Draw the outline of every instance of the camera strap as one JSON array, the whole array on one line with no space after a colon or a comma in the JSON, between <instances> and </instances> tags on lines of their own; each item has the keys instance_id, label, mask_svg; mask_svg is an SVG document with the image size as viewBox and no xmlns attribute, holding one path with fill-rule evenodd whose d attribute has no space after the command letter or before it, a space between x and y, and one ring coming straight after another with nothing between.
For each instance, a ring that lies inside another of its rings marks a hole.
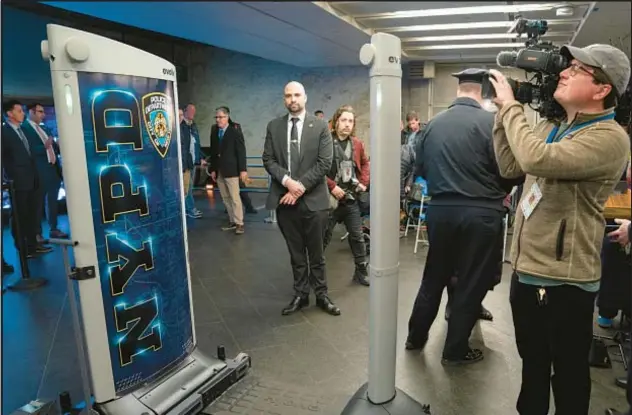
<instances>
[{"instance_id":1,"label":"camera strap","mask_svg":"<svg viewBox=\"0 0 632 415\"><path fill-rule=\"evenodd\" d=\"M552 130L547 138L546 143L548 144L560 141L562 138L571 133L587 126L601 121L610 120L615 118L615 113L605 115L601 116L589 121L576 125L564 132L560 137L556 137L560 126L555 126Z\"/></svg>"}]
</instances>

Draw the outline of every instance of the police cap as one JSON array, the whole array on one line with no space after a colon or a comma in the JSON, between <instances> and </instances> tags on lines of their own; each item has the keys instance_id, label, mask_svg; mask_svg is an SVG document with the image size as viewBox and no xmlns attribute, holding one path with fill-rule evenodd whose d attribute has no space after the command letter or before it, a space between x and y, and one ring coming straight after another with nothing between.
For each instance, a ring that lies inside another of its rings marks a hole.
<instances>
[{"instance_id":1,"label":"police cap","mask_svg":"<svg viewBox=\"0 0 632 415\"><path fill-rule=\"evenodd\" d=\"M471 68L462 71L458 73L454 73L451 75L459 79L459 84L464 83L473 83L482 84L484 79L489 75L488 70L475 68Z\"/></svg>"}]
</instances>

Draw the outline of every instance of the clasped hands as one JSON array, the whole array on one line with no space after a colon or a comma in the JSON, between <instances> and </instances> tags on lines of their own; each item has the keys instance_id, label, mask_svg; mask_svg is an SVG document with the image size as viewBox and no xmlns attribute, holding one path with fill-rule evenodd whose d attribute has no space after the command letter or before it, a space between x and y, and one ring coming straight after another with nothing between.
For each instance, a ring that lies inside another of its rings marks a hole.
<instances>
[{"instance_id":1,"label":"clasped hands","mask_svg":"<svg viewBox=\"0 0 632 415\"><path fill-rule=\"evenodd\" d=\"M296 204L298 200L305 192L305 188L301 182L289 178L286 182L286 187L288 191L281 199L279 203L285 205L292 205Z\"/></svg>"}]
</instances>

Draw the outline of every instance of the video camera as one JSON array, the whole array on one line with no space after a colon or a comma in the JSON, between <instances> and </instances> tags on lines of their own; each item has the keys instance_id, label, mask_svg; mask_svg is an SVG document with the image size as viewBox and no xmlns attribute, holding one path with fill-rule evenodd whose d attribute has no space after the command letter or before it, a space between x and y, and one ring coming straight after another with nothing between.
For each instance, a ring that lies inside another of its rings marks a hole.
<instances>
[{"instance_id":1,"label":"video camera","mask_svg":"<svg viewBox=\"0 0 632 415\"><path fill-rule=\"evenodd\" d=\"M570 66L570 60L560 53L560 49L549 42L542 41L540 37L548 31L548 24L546 20L530 20L518 18L508 32L514 32L519 36L526 33L528 37L524 48L518 51L502 51L497 56L497 64L501 67L513 67L524 70L528 73L535 73L529 81L520 81L510 78L506 78L512 89L515 97L518 102L526 104L539 113L541 117L551 120L560 120L564 118L565 112L561 106L554 100L553 96L558 84L560 72Z\"/></svg>"}]
</instances>

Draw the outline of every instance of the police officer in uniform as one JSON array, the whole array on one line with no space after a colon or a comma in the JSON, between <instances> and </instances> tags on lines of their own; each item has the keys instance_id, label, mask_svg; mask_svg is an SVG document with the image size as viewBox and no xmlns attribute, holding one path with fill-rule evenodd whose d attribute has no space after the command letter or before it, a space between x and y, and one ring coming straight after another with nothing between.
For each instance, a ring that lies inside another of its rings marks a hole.
<instances>
[{"instance_id":1,"label":"police officer in uniform","mask_svg":"<svg viewBox=\"0 0 632 415\"><path fill-rule=\"evenodd\" d=\"M427 181L430 199L426 216L429 242L429 249L422 282L410 316L406 350L420 350L426 345L430 328L437 315L443 292L453 275L458 275L443 353L442 363L448 365L475 363L483 358L483 351L469 347L469 337L481 311L481 304L488 290L493 286L498 263L497 246L502 235L503 201L506 195L496 161L492 142L493 114L483 109L482 84L488 72L480 69L469 69L453 75L459 80L457 98L447 110L435 116L425 128L417 149L416 173Z\"/></svg>"}]
</instances>

